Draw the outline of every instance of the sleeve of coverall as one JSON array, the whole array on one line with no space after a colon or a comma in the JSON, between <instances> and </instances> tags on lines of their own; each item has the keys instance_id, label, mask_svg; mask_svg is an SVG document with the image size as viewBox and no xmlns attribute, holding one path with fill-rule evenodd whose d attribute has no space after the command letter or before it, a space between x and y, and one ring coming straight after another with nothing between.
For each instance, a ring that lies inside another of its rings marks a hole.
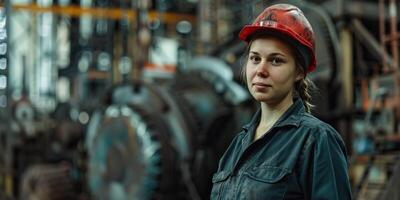
<instances>
[{"instance_id":1,"label":"sleeve of coverall","mask_svg":"<svg viewBox=\"0 0 400 200\"><path fill-rule=\"evenodd\" d=\"M351 200L351 191L348 174L348 165L346 152L344 143L340 136L333 128L330 127L326 130L317 129L318 133L314 134L305 145L300 163L300 184L303 189L305 195L305 199L322 200Z\"/></svg>"}]
</instances>

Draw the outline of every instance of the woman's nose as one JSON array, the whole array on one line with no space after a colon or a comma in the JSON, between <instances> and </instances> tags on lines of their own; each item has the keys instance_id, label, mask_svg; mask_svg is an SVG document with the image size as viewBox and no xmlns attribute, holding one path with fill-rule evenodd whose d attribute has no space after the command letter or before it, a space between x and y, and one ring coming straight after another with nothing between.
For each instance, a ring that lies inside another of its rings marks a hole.
<instances>
[{"instance_id":1,"label":"woman's nose","mask_svg":"<svg viewBox=\"0 0 400 200\"><path fill-rule=\"evenodd\" d=\"M259 63L259 66L257 66L256 74L259 76L265 77L269 75L267 63L266 62L263 62Z\"/></svg>"}]
</instances>

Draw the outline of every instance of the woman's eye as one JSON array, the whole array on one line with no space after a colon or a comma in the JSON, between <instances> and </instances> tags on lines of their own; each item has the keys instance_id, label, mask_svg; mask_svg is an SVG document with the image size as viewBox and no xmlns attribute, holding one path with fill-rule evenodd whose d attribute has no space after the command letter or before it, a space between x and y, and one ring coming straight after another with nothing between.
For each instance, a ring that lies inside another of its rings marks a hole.
<instances>
[{"instance_id":1,"label":"woman's eye","mask_svg":"<svg viewBox=\"0 0 400 200\"><path fill-rule=\"evenodd\" d=\"M272 58L270 61L272 65L279 65L285 62L283 61L285 60L278 58Z\"/></svg>"},{"instance_id":2,"label":"woman's eye","mask_svg":"<svg viewBox=\"0 0 400 200\"><path fill-rule=\"evenodd\" d=\"M256 62L260 62L261 60L262 59L258 56L253 55L249 57L251 61Z\"/></svg>"}]
</instances>

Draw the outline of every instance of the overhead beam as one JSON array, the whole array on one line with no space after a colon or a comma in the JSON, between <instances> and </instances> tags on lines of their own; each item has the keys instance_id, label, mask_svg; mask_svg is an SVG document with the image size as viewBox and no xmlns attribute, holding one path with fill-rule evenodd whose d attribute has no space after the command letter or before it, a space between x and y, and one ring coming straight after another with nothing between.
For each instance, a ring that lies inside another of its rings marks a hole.
<instances>
[{"instance_id":1,"label":"overhead beam","mask_svg":"<svg viewBox=\"0 0 400 200\"><path fill-rule=\"evenodd\" d=\"M49 6L43 7L36 4L13 4L11 7L12 11L25 11L37 13L44 13L49 12L60 15L67 15L73 17L80 17L84 15L89 15L95 18L104 18L117 20L120 19L136 20L136 10L132 9L110 8L100 8L98 7L94 8L82 7L74 5L64 6ZM187 14L183 14L167 12L160 13L156 11L149 11L149 16L150 21L154 21L158 18L162 18L167 23L171 24L175 24L180 21L185 20L195 24L196 20L196 16Z\"/></svg>"},{"instance_id":2,"label":"overhead beam","mask_svg":"<svg viewBox=\"0 0 400 200\"><path fill-rule=\"evenodd\" d=\"M338 0L330 0L321 4L321 5L334 18L340 18L344 16L348 16L366 19L375 20L379 20L379 6L378 1L374 2L366 2L358 0L346 0L343 5L338 3ZM385 13L385 19L390 19L389 12ZM400 13L400 7L397 7L397 13ZM396 17L400 20L400 14ZM337 8L341 6L344 6L341 8ZM388 8L384 9L388 11Z\"/></svg>"}]
</instances>

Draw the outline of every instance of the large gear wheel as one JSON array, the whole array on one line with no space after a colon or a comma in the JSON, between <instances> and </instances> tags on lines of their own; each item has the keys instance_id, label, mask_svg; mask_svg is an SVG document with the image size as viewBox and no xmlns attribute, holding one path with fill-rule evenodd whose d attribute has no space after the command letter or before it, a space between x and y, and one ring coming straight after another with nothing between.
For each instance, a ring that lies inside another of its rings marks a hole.
<instances>
[{"instance_id":1,"label":"large gear wheel","mask_svg":"<svg viewBox=\"0 0 400 200\"><path fill-rule=\"evenodd\" d=\"M174 174L174 154L168 142L160 132L165 130L165 126L160 123L156 116L147 117L145 111L139 111L129 106L121 106L111 105L106 110L95 131L96 133L89 148L89 186L93 195L98 199L153 199L169 193L173 193L174 189L164 183L165 180L172 181L167 176Z\"/></svg>"}]
</instances>

